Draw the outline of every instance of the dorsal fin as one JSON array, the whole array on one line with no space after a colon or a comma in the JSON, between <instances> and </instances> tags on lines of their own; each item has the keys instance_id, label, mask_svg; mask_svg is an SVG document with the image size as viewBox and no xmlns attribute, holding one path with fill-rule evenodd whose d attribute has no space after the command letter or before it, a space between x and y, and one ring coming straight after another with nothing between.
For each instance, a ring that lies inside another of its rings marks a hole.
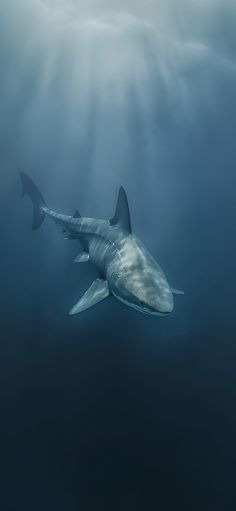
<instances>
[{"instance_id":1,"label":"dorsal fin","mask_svg":"<svg viewBox=\"0 0 236 511\"><path fill-rule=\"evenodd\" d=\"M79 214L78 210L75 210L75 212L73 216L73 218L77 218L81 217L80 212Z\"/></svg>"},{"instance_id":2,"label":"dorsal fin","mask_svg":"<svg viewBox=\"0 0 236 511\"><path fill-rule=\"evenodd\" d=\"M113 225L117 225L125 231L130 234L131 232L131 225L129 207L126 193L123 187L120 187L119 193L117 201L116 209L114 217L110 220L110 224Z\"/></svg>"}]
</instances>

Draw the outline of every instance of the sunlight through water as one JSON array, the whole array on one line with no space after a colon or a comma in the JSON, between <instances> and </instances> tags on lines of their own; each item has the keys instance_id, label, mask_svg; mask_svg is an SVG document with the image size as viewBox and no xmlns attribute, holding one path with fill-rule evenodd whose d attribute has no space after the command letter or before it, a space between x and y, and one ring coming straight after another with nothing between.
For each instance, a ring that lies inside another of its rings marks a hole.
<instances>
[{"instance_id":1,"label":"sunlight through water","mask_svg":"<svg viewBox=\"0 0 236 511\"><path fill-rule=\"evenodd\" d=\"M2 113L11 111L15 121L11 130L15 130L19 147L19 161L32 175L40 173L48 188L56 191L57 205L68 209L69 197L65 190L70 190L70 202L76 203L80 189L80 201L85 213L107 214L100 205L108 189L107 207L112 208L119 185L123 184L130 195L154 207L157 200L159 208L168 220L168 204L173 204L178 197L185 198L187 188L184 183L180 186L173 177L175 157L182 153L187 137L198 137L198 127L206 104L208 110L213 111L218 100L218 89L212 90L212 74L216 83L219 72L235 73L235 63L231 53L225 54L225 45L219 46L211 19L212 2L182 1L178 6L172 1L156 3L150 0L146 3L132 1L124 2L93 1L25 0L16 3L10 0L2 8L1 24L9 30L4 32L4 44L8 52L8 66L2 89ZM174 228L175 220L172 220L169 230ZM215 24L218 11L215 6Z\"/></svg>"}]
</instances>

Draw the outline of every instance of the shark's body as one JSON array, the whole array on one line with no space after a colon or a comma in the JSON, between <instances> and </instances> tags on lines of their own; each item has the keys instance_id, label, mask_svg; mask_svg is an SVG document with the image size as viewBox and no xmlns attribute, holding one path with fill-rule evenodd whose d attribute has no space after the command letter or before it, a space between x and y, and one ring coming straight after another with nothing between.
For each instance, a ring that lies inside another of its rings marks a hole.
<instances>
[{"instance_id":1,"label":"shark's body","mask_svg":"<svg viewBox=\"0 0 236 511\"><path fill-rule=\"evenodd\" d=\"M40 226L45 216L49 216L62 227L68 238L79 240L85 250L76 257L75 262L81 262L90 261L95 265L101 278L95 280L91 286L72 309L70 314L77 314L87 309L111 295L113 295L127 305L147 314L158 315L169 314L173 309L173 293L182 293L176 290L171 289L161 268L140 240L132 234L128 203L124 188L120 188L115 215L111 221L81 217L77 210L73 216L62 215L48 208L38 189L27 175L22 172L23 193L27 193L31 197L34 208L34 216L33 229Z\"/></svg>"}]
</instances>

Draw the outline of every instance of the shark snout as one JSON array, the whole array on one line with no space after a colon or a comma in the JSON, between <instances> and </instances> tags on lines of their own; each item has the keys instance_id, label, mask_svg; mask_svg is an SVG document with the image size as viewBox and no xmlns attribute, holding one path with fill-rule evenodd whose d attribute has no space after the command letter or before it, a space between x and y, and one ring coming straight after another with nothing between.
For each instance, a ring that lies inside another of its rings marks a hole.
<instances>
[{"instance_id":1,"label":"shark snout","mask_svg":"<svg viewBox=\"0 0 236 511\"><path fill-rule=\"evenodd\" d=\"M159 309L162 314L168 314L172 312L174 308L173 296L171 292L170 292L163 302L161 302L160 307L160 309Z\"/></svg>"},{"instance_id":2,"label":"shark snout","mask_svg":"<svg viewBox=\"0 0 236 511\"><path fill-rule=\"evenodd\" d=\"M171 313L174 307L173 302L173 296L168 284L162 275L156 274L152 271L136 271L125 272L122 274L113 274L110 283L112 292L119 300L145 314L156 315L167 315Z\"/></svg>"},{"instance_id":3,"label":"shark snout","mask_svg":"<svg viewBox=\"0 0 236 511\"><path fill-rule=\"evenodd\" d=\"M164 306L160 306L157 312L158 312L164 315L170 314L173 310L174 306L173 308L173 303L174 302L170 303Z\"/></svg>"},{"instance_id":4,"label":"shark snout","mask_svg":"<svg viewBox=\"0 0 236 511\"><path fill-rule=\"evenodd\" d=\"M166 315L170 314L173 310L173 303L168 303L170 304L166 304L163 306L162 304L158 304L158 305L153 307L153 306L147 305L142 308L144 308L144 312L146 311L147 313L161 315Z\"/></svg>"},{"instance_id":5,"label":"shark snout","mask_svg":"<svg viewBox=\"0 0 236 511\"><path fill-rule=\"evenodd\" d=\"M150 313L155 314L162 315L166 315L170 314L173 310L174 306L172 293L170 292L165 291L164 295L163 296L159 294L151 299L149 303L147 303Z\"/></svg>"}]
</instances>

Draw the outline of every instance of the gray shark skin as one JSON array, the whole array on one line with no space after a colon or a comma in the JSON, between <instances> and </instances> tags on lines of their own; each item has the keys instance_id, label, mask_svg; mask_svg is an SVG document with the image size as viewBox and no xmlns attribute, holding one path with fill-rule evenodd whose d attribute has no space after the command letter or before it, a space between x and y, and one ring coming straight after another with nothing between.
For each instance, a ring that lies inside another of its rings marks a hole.
<instances>
[{"instance_id":1,"label":"gray shark skin","mask_svg":"<svg viewBox=\"0 0 236 511\"><path fill-rule=\"evenodd\" d=\"M33 229L38 228L46 216L52 218L57 224L61 226L68 239L78 239L85 250L76 257L75 262L83 262L90 261L95 265L99 273L99 278L94 281L90 287L70 311L71 315L82 312L112 295L125 304L143 313L151 315L166 315L173 311L174 306L173 299L173 294L182 294L182 292L171 288L161 268L141 241L132 233L129 208L126 194L122 186L119 192L115 215L110 221L83 217L76 211L73 216L63 215L48 208L39 190L27 174L21 172L21 177L23 188L23 195L28 194L33 204Z\"/></svg>"}]
</instances>

